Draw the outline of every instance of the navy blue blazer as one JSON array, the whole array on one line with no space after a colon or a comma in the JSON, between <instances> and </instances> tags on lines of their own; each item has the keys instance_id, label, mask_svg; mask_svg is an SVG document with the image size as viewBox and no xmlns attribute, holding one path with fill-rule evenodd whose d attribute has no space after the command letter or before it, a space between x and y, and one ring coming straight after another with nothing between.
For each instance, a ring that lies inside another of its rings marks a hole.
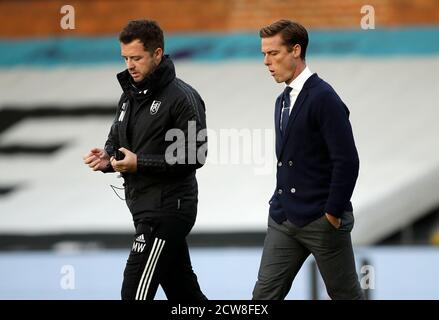
<instances>
[{"instance_id":1,"label":"navy blue blazer","mask_svg":"<svg viewBox=\"0 0 439 320\"><path fill-rule=\"evenodd\" d=\"M344 211L352 211L352 205L350 201L358 175L359 167L359 160L349 119L349 110L331 86L320 78L314 73L305 83L296 100L290 115L287 127L282 137L279 126L282 107L281 95L277 98L275 106L276 151L277 161L277 183L275 192L269 202L270 206L269 214L278 224L287 219L296 225L302 227L326 213L339 218Z\"/></svg>"}]
</instances>

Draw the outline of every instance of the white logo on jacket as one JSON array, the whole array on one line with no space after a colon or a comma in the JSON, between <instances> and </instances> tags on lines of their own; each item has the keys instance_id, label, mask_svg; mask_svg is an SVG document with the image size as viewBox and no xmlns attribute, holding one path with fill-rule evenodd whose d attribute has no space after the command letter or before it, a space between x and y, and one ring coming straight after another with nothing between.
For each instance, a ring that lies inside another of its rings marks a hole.
<instances>
[{"instance_id":1,"label":"white logo on jacket","mask_svg":"<svg viewBox=\"0 0 439 320\"><path fill-rule=\"evenodd\" d=\"M142 253L144 250L146 246L146 242L143 234L142 234L138 236L133 243L132 250L134 252Z\"/></svg>"},{"instance_id":2,"label":"white logo on jacket","mask_svg":"<svg viewBox=\"0 0 439 320\"><path fill-rule=\"evenodd\" d=\"M150 109L150 113L151 115L155 115L158 111L161 104L161 101L154 100L151 105Z\"/></svg>"},{"instance_id":3,"label":"white logo on jacket","mask_svg":"<svg viewBox=\"0 0 439 320\"><path fill-rule=\"evenodd\" d=\"M126 102L124 102L121 107L121 112L119 116L118 121L123 121L127 108L128 103Z\"/></svg>"}]
</instances>

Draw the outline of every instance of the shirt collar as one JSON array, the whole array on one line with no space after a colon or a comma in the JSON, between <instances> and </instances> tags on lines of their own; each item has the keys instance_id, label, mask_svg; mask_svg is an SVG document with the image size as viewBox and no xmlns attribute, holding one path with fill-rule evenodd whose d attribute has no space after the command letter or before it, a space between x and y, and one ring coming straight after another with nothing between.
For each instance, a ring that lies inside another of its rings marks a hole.
<instances>
[{"instance_id":1,"label":"shirt collar","mask_svg":"<svg viewBox=\"0 0 439 320\"><path fill-rule=\"evenodd\" d=\"M288 85L293 88L293 90L297 92L297 91L300 92L308 78L312 75L312 73L308 67L307 65L304 70Z\"/></svg>"}]
</instances>

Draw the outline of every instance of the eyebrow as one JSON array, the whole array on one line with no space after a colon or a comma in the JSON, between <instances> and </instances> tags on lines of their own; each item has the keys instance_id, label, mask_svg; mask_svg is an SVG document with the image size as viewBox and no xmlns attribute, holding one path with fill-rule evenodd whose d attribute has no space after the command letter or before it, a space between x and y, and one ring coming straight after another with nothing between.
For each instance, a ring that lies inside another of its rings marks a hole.
<instances>
[{"instance_id":1,"label":"eyebrow","mask_svg":"<svg viewBox=\"0 0 439 320\"><path fill-rule=\"evenodd\" d=\"M129 56L121 55L121 57L126 58L128 57L133 58L140 58L143 56L134 55L136 56Z\"/></svg>"},{"instance_id":2,"label":"eyebrow","mask_svg":"<svg viewBox=\"0 0 439 320\"><path fill-rule=\"evenodd\" d=\"M263 52L260 53L264 54L266 53L269 54L275 52L280 52L280 50L270 50L266 52L261 51Z\"/></svg>"}]
</instances>

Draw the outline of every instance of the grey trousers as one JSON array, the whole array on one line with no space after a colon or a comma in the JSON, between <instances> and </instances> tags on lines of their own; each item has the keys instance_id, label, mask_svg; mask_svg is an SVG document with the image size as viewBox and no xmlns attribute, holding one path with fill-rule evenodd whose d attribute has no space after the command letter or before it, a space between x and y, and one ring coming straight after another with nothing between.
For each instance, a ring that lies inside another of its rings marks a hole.
<instances>
[{"instance_id":1,"label":"grey trousers","mask_svg":"<svg viewBox=\"0 0 439 320\"><path fill-rule=\"evenodd\" d=\"M314 257L325 284L329 296L333 299L364 299L356 271L350 233L354 224L354 217L352 212L345 212L342 216L341 226L337 229L329 222L325 215L301 228L286 220L280 226L270 216L257 281L253 293L253 300L283 300L289 292L294 279L304 262L311 253Z\"/></svg>"}]
</instances>

